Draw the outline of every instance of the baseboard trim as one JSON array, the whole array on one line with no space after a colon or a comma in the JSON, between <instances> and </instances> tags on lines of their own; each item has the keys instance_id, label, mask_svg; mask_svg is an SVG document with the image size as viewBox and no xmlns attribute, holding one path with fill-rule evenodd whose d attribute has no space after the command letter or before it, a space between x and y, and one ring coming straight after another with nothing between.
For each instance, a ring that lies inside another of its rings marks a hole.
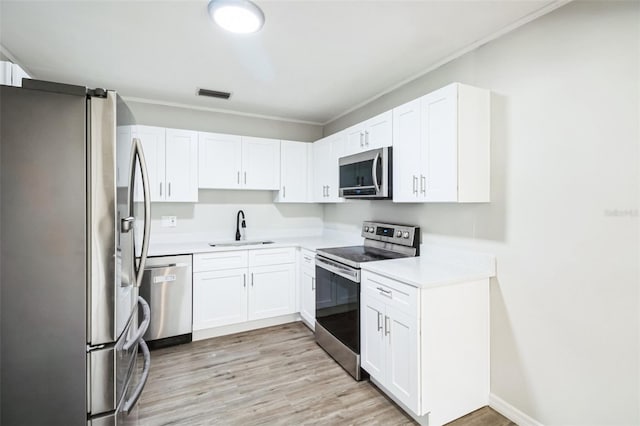
<instances>
[{"instance_id":1,"label":"baseboard trim","mask_svg":"<svg viewBox=\"0 0 640 426\"><path fill-rule=\"evenodd\" d=\"M192 334L193 340L194 341L202 340L227 335L273 326L299 321L301 320L300 314L296 313L266 319L250 321L224 326L217 327L201 330L194 330Z\"/></svg>"},{"instance_id":2,"label":"baseboard trim","mask_svg":"<svg viewBox=\"0 0 640 426\"><path fill-rule=\"evenodd\" d=\"M499 413L520 426L543 426L543 424L529 416L504 400L492 393L489 396L489 406Z\"/></svg>"}]
</instances>

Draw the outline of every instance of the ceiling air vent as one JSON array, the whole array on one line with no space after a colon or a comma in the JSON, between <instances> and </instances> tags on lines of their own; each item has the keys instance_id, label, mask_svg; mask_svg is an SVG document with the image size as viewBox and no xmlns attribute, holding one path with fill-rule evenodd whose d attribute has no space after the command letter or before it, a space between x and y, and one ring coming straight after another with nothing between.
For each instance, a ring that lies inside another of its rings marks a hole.
<instances>
[{"instance_id":1,"label":"ceiling air vent","mask_svg":"<svg viewBox=\"0 0 640 426\"><path fill-rule=\"evenodd\" d=\"M201 96L211 97L215 98L224 99L229 99L232 93L219 91L204 89L199 89L198 91L198 95Z\"/></svg>"}]
</instances>

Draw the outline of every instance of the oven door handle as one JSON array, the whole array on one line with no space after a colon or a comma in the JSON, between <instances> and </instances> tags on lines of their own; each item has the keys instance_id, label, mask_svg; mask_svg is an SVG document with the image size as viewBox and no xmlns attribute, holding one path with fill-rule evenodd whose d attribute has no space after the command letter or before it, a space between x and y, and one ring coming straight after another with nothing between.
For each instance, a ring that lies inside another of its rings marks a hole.
<instances>
[{"instance_id":1,"label":"oven door handle","mask_svg":"<svg viewBox=\"0 0 640 426\"><path fill-rule=\"evenodd\" d=\"M381 153L377 152L372 164L372 179L376 190L376 194L380 194L380 187L377 178L377 165L380 158L380 154Z\"/></svg>"},{"instance_id":2,"label":"oven door handle","mask_svg":"<svg viewBox=\"0 0 640 426\"><path fill-rule=\"evenodd\" d=\"M360 282L360 270L350 268L333 261L323 258L316 256L316 266L317 266L330 272L334 273L351 281L358 283Z\"/></svg>"}]
</instances>

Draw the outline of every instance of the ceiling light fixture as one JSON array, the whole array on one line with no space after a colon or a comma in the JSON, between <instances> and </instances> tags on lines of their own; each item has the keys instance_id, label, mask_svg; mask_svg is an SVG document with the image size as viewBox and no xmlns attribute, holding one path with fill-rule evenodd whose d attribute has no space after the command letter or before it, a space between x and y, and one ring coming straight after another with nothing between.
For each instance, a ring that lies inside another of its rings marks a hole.
<instances>
[{"instance_id":1,"label":"ceiling light fixture","mask_svg":"<svg viewBox=\"0 0 640 426\"><path fill-rule=\"evenodd\" d=\"M257 5L248 0L210 0L208 6L208 11L210 16L219 26L228 31L241 34L254 33L261 29L265 21L264 13Z\"/></svg>"}]
</instances>

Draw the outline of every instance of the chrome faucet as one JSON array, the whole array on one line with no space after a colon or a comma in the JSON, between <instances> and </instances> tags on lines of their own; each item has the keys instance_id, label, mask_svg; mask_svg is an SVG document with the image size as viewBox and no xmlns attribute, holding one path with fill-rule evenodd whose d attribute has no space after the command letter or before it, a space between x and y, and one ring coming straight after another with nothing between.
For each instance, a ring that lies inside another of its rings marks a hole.
<instances>
[{"instance_id":1,"label":"chrome faucet","mask_svg":"<svg viewBox=\"0 0 640 426\"><path fill-rule=\"evenodd\" d=\"M238 242L241 238L240 225L241 227L246 229L246 225L245 216L244 212L240 209L237 214L236 232L235 239ZM240 224L240 215L242 215L242 219L241 226ZM246 238L246 233L245 236Z\"/></svg>"}]
</instances>

